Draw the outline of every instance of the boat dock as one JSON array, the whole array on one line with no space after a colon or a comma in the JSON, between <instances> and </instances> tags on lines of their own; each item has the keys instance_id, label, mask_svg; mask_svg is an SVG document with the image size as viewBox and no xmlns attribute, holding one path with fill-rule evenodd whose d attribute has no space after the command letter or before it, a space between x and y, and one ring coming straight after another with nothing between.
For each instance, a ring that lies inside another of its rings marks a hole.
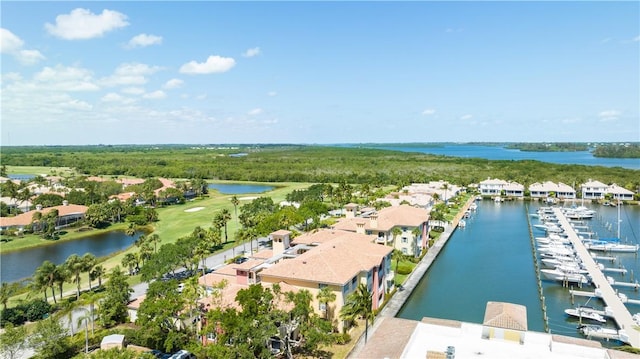
<instances>
[{"instance_id":1,"label":"boat dock","mask_svg":"<svg viewBox=\"0 0 640 359\"><path fill-rule=\"evenodd\" d=\"M600 297L605 303L614 313L613 317L619 328L624 330L628 336L628 343L634 347L640 348L640 332L634 329L635 323L630 312L625 306L622 301L594 260L585 246L582 242L564 214L559 208L554 208L554 213L559 220L560 226L564 229L578 256L589 273L593 283L596 287ZM577 291L572 291L573 294Z\"/></svg>"}]
</instances>

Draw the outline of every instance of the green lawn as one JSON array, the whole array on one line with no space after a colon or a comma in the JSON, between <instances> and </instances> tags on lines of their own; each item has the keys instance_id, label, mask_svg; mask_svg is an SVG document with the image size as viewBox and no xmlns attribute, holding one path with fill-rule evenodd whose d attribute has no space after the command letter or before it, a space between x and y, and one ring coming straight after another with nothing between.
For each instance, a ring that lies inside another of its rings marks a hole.
<instances>
[{"instance_id":1,"label":"green lawn","mask_svg":"<svg viewBox=\"0 0 640 359\"><path fill-rule=\"evenodd\" d=\"M76 174L75 170L68 167L58 167L36 166L10 166L6 166L8 174L16 174L39 175L54 175L67 176Z\"/></svg>"}]
</instances>

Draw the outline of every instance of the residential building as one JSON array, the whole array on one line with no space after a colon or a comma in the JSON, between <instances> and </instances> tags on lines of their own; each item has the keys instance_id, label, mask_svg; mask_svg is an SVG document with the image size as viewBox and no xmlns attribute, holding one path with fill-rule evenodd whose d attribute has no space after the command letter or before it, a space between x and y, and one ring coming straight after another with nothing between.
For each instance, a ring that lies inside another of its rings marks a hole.
<instances>
[{"instance_id":1,"label":"residential building","mask_svg":"<svg viewBox=\"0 0 640 359\"><path fill-rule=\"evenodd\" d=\"M529 186L529 190L531 198L548 198L548 197L564 199L576 199L576 192L572 187L565 184L561 182L555 183L550 181L546 181L542 183L534 183Z\"/></svg>"},{"instance_id":2,"label":"residential building","mask_svg":"<svg viewBox=\"0 0 640 359\"><path fill-rule=\"evenodd\" d=\"M45 215L54 209L58 211L58 218L56 223L56 227L65 227L83 219L88 208L88 206L71 204L64 200L63 205L46 208L43 209L39 204L36 209L13 217L0 217L0 229L15 228L21 230L32 223L34 213L40 212Z\"/></svg>"},{"instance_id":3,"label":"residential building","mask_svg":"<svg viewBox=\"0 0 640 359\"><path fill-rule=\"evenodd\" d=\"M589 179L587 182L581 185L582 199L604 199L608 189L608 185L598 181Z\"/></svg>"},{"instance_id":4,"label":"residential building","mask_svg":"<svg viewBox=\"0 0 640 359\"><path fill-rule=\"evenodd\" d=\"M371 237L366 235L352 232L329 230L319 230L294 241L293 249L301 246L309 249L292 258L287 258L260 271L258 275L261 283L286 283L300 290L304 289L309 291L313 297L312 306L319 312L337 321L339 330L343 328L345 324L339 318L339 313L347 298L361 283L366 285L372 295L372 310L378 309L383 302L385 294L392 284L391 261L392 248L388 246L382 246L371 243ZM335 302L327 304L319 303L316 297L319 291L326 286L337 296Z\"/></svg>"},{"instance_id":5,"label":"residential building","mask_svg":"<svg viewBox=\"0 0 640 359\"><path fill-rule=\"evenodd\" d=\"M622 200L620 201L629 200L633 200L634 196L634 192L622 187L617 185L618 184L613 183L613 184L607 187L606 193L611 195L611 198L615 200Z\"/></svg>"},{"instance_id":6,"label":"residential building","mask_svg":"<svg viewBox=\"0 0 640 359\"><path fill-rule=\"evenodd\" d=\"M422 208L418 208L407 205L401 205L383 208L379 211L375 211L356 217L343 218L333 225L333 229L365 234L373 237L375 242L379 244L390 245L408 255L418 257L427 246L428 242L428 229L429 211Z\"/></svg>"},{"instance_id":7,"label":"residential building","mask_svg":"<svg viewBox=\"0 0 640 359\"><path fill-rule=\"evenodd\" d=\"M487 178L488 179L480 182L478 188L482 196L498 196L517 197L522 198L524 195L524 186L516 182L507 181L499 179L495 179Z\"/></svg>"}]
</instances>

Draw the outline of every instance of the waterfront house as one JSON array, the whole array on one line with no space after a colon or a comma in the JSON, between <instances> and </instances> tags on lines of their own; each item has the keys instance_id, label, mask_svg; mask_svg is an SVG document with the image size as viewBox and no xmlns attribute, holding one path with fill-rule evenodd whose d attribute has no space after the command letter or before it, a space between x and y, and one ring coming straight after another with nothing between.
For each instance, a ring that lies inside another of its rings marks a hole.
<instances>
[{"instance_id":1,"label":"waterfront house","mask_svg":"<svg viewBox=\"0 0 640 359\"><path fill-rule=\"evenodd\" d=\"M576 199L576 192L572 187L565 184L561 182L555 183L550 181L546 181L542 183L534 183L529 186L529 190L531 198L548 198L571 199Z\"/></svg>"},{"instance_id":2,"label":"waterfront house","mask_svg":"<svg viewBox=\"0 0 640 359\"><path fill-rule=\"evenodd\" d=\"M620 186L614 183L613 184L607 187L606 193L611 195L611 198L615 200L622 200L620 201L629 200L633 200L634 196L634 192Z\"/></svg>"},{"instance_id":3,"label":"waterfront house","mask_svg":"<svg viewBox=\"0 0 640 359\"><path fill-rule=\"evenodd\" d=\"M401 251L406 255L418 257L428 244L428 231L429 211L422 208L418 208L407 205L399 205L401 206L388 207L384 208L379 211L365 213L358 217L343 218L333 225L333 229L365 234L371 236L376 243L391 246Z\"/></svg>"},{"instance_id":4,"label":"waterfront house","mask_svg":"<svg viewBox=\"0 0 640 359\"><path fill-rule=\"evenodd\" d=\"M58 215L56 223L56 228L65 227L83 219L88 208L88 206L71 204L64 200L63 205L46 208L39 206L35 209L25 213L12 217L0 217L0 229L4 230L11 228L22 230L27 226L31 224L33 220L33 216L35 212L40 212L43 216L55 209L58 211Z\"/></svg>"},{"instance_id":5,"label":"waterfront house","mask_svg":"<svg viewBox=\"0 0 640 359\"><path fill-rule=\"evenodd\" d=\"M585 199L596 199L596 200L605 198L605 194L607 193L608 185L598 181L589 179L586 183L582 184L581 185L582 198Z\"/></svg>"},{"instance_id":6,"label":"waterfront house","mask_svg":"<svg viewBox=\"0 0 640 359\"><path fill-rule=\"evenodd\" d=\"M502 196L520 198L524 197L524 186L516 182L487 178L488 179L480 182L478 188L482 196Z\"/></svg>"},{"instance_id":7,"label":"waterfront house","mask_svg":"<svg viewBox=\"0 0 640 359\"><path fill-rule=\"evenodd\" d=\"M497 196L501 195L503 187L509 182L503 180L487 178L479 183L479 191L482 196Z\"/></svg>"}]
</instances>

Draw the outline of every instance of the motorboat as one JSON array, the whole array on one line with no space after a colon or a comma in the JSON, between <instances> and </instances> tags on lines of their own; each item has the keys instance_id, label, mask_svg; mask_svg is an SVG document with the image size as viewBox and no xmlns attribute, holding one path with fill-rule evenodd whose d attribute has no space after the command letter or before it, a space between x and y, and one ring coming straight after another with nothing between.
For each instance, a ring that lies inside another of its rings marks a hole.
<instances>
[{"instance_id":1,"label":"motorboat","mask_svg":"<svg viewBox=\"0 0 640 359\"><path fill-rule=\"evenodd\" d=\"M606 323L606 318L600 314L596 311L587 307L579 307L567 309L563 312L572 317L576 317L581 320L586 319L594 321L601 323Z\"/></svg>"},{"instance_id":2,"label":"motorboat","mask_svg":"<svg viewBox=\"0 0 640 359\"><path fill-rule=\"evenodd\" d=\"M553 269L541 269L540 271L544 276L547 279L556 281L573 283L580 284L587 284L590 282L584 274L574 272L566 271L561 270L557 268Z\"/></svg>"},{"instance_id":3,"label":"motorboat","mask_svg":"<svg viewBox=\"0 0 640 359\"><path fill-rule=\"evenodd\" d=\"M588 338L598 338L610 340L611 339L620 341L624 343L629 343L629 337L627 333L622 329L618 330L613 328L608 328L601 325L590 325L580 325L578 328L580 332Z\"/></svg>"}]
</instances>

